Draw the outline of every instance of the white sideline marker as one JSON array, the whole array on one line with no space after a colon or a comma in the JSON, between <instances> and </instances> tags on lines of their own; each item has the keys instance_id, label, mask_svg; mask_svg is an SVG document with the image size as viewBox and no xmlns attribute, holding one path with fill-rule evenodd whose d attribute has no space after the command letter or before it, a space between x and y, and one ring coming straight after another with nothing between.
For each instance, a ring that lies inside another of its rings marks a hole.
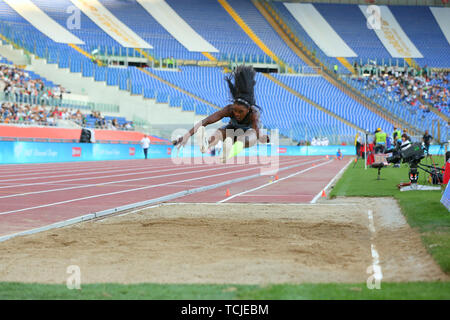
<instances>
[{"instance_id":1,"label":"white sideline marker","mask_svg":"<svg viewBox=\"0 0 450 320\"><path fill-rule=\"evenodd\" d=\"M381 281L383 277L381 267L379 264L379 254L376 249L375 245L371 242L371 253L373 261L372 264L372 269L374 273L374 278L377 280ZM371 232L371 237L373 240L376 230L375 230L373 214L372 210L368 210L369 225L369 229Z\"/></svg>"},{"instance_id":2,"label":"white sideline marker","mask_svg":"<svg viewBox=\"0 0 450 320\"><path fill-rule=\"evenodd\" d=\"M329 163L333 161L334 160L329 160L329 161L321 163L321 164L307 168L292 174L280 179L262 185L258 187L253 188L231 196L217 202L218 203L222 203L226 201L230 200L238 196L244 195L245 194L249 192L255 191L265 187L289 178L305 172L315 168L318 167L322 166Z\"/></svg>"},{"instance_id":3,"label":"white sideline marker","mask_svg":"<svg viewBox=\"0 0 450 320\"><path fill-rule=\"evenodd\" d=\"M312 199L310 203L313 204L315 204L321 195L322 193L322 191L327 191L328 188L339 178L350 164L354 161L353 158L349 160L349 161L333 178L325 187L323 190L319 191L319 193Z\"/></svg>"}]
</instances>

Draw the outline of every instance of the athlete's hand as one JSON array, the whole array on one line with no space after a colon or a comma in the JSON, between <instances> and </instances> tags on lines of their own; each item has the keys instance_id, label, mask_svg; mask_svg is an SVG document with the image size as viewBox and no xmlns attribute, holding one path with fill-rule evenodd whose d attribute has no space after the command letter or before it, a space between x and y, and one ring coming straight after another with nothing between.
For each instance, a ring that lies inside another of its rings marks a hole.
<instances>
[{"instance_id":1,"label":"athlete's hand","mask_svg":"<svg viewBox=\"0 0 450 320\"><path fill-rule=\"evenodd\" d=\"M180 137L176 140L172 141L173 145L179 147L177 148L184 147L187 142L188 141L190 136L189 135L185 135L181 137Z\"/></svg>"},{"instance_id":2,"label":"athlete's hand","mask_svg":"<svg viewBox=\"0 0 450 320\"><path fill-rule=\"evenodd\" d=\"M177 138L179 139L173 140L172 139L172 143L175 147L176 146L181 142L182 138L182 137Z\"/></svg>"},{"instance_id":3,"label":"athlete's hand","mask_svg":"<svg viewBox=\"0 0 450 320\"><path fill-rule=\"evenodd\" d=\"M270 141L270 139L268 135L264 135L260 136L260 141L264 143L269 143Z\"/></svg>"}]
</instances>

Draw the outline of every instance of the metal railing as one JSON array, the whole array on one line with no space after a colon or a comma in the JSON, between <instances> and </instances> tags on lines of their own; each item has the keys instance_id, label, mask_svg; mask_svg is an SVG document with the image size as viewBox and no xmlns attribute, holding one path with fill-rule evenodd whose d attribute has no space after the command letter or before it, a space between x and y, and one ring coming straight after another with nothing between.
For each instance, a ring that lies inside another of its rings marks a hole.
<instances>
[{"instance_id":1,"label":"metal railing","mask_svg":"<svg viewBox=\"0 0 450 320\"><path fill-rule=\"evenodd\" d=\"M374 0L374 4L379 5L397 5L418 6L450 6L450 3L445 4L442 0L376 0L376 4ZM354 4L371 5L367 0L297 0L294 2L307 3L323 3L344 4ZM273 0L276 1L284 1L282 0Z\"/></svg>"},{"instance_id":2,"label":"metal railing","mask_svg":"<svg viewBox=\"0 0 450 320\"><path fill-rule=\"evenodd\" d=\"M119 105L86 101L77 100L61 98L47 97L42 93L37 96L19 93L20 94L8 94L4 92L0 92L0 101L6 102L19 103L34 105L40 105L52 107L60 107L64 108L85 110L94 111L113 113L119 113L120 109Z\"/></svg>"}]
</instances>

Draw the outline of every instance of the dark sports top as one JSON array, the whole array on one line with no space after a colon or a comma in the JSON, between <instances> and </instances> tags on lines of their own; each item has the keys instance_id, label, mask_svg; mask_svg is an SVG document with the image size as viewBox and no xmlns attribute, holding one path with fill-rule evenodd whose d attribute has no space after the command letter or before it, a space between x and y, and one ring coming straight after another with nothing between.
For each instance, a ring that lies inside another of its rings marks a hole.
<instances>
[{"instance_id":1,"label":"dark sports top","mask_svg":"<svg viewBox=\"0 0 450 320\"><path fill-rule=\"evenodd\" d=\"M251 128L252 126L251 117L254 112L259 112L255 110L252 106L249 110L249 111L242 121L239 122L234 116L233 113L231 113L229 125L231 125L236 128L238 129L240 128L242 129L247 128Z\"/></svg>"},{"instance_id":2,"label":"dark sports top","mask_svg":"<svg viewBox=\"0 0 450 320\"><path fill-rule=\"evenodd\" d=\"M430 134L426 135L424 133L423 139L425 144L429 145L431 140L432 140L432 136Z\"/></svg>"}]
</instances>

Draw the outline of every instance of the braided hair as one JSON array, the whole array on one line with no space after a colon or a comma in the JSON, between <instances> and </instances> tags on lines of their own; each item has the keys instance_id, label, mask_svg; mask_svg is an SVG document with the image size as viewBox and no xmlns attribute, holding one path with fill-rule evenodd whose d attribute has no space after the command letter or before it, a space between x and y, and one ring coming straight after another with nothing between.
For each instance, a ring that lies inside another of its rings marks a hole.
<instances>
[{"instance_id":1,"label":"braided hair","mask_svg":"<svg viewBox=\"0 0 450 320\"><path fill-rule=\"evenodd\" d=\"M249 108L252 106L256 106L258 109L262 109L256 105L254 94L254 87L256 83L255 78L256 73L252 66L241 65L236 68L230 75L225 78L228 84L231 95L235 104L243 105ZM234 79L234 85L232 80Z\"/></svg>"}]
</instances>

